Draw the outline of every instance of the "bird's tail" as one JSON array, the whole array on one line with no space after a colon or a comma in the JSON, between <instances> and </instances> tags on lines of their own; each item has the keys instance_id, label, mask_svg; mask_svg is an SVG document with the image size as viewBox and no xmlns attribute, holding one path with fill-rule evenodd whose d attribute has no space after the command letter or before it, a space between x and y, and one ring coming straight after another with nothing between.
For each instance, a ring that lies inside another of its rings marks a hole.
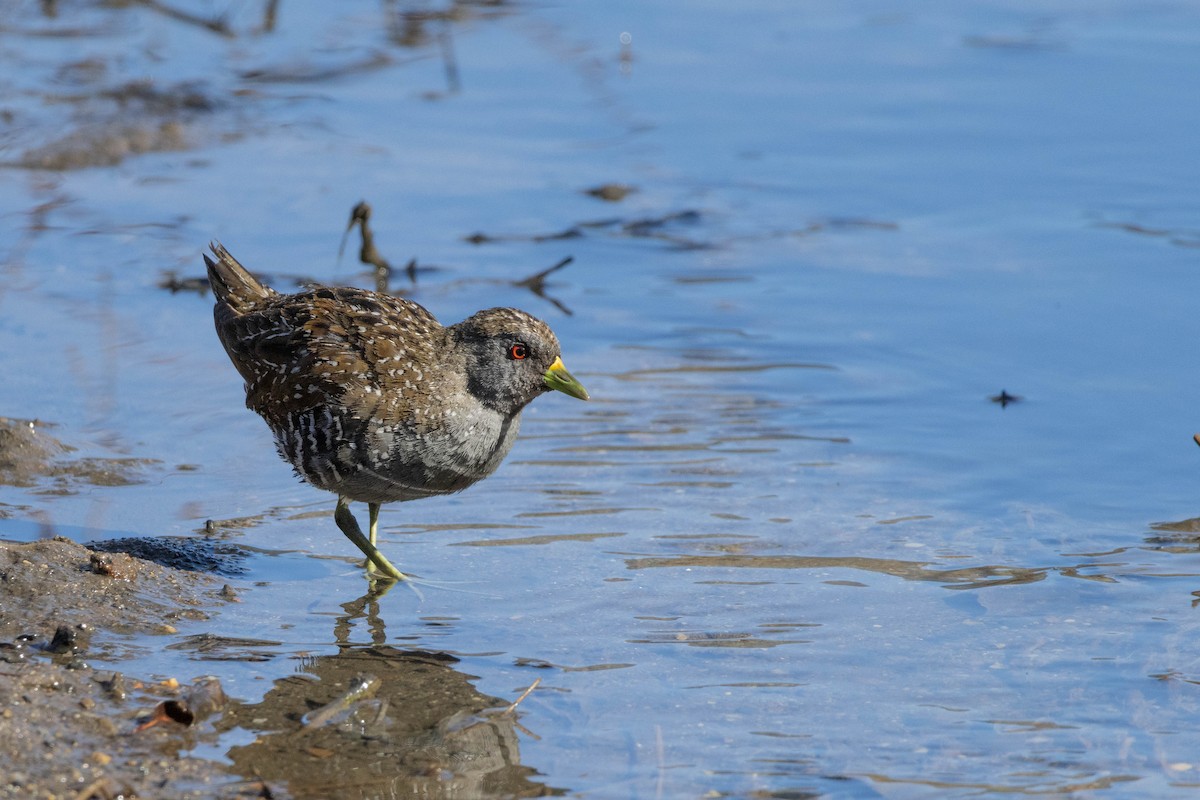
<instances>
[{"instance_id":1,"label":"bird's tail","mask_svg":"<svg viewBox=\"0 0 1200 800\"><path fill-rule=\"evenodd\" d=\"M210 248L216 257L215 261L205 254L204 259L208 272L209 281L217 301L227 305L236 311L241 311L262 300L274 295L275 292L261 283L247 270L218 242L210 242Z\"/></svg>"}]
</instances>

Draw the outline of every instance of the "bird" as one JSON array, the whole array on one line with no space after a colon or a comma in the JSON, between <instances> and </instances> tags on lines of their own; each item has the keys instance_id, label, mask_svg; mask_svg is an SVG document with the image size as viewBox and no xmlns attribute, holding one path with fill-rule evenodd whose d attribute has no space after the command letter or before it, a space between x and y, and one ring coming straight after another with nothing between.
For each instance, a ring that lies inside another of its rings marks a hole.
<instances>
[{"instance_id":1,"label":"bird","mask_svg":"<svg viewBox=\"0 0 1200 800\"><path fill-rule=\"evenodd\" d=\"M350 287L316 287L284 295L261 283L217 241L203 257L215 300L214 319L217 336L244 382L247 407L261 416L271 430L279 454L304 482L337 495L334 517L339 529L367 556L367 569L395 582L407 579L376 547L380 505L456 493L493 473L514 445L523 408L540 395L554 390L585 401L590 395L564 366L557 337L546 323L520 309L501 307L483 310L454 325L443 327L421 304L392 295ZM348 504L365 501L369 512L369 532L365 537Z\"/></svg>"}]
</instances>

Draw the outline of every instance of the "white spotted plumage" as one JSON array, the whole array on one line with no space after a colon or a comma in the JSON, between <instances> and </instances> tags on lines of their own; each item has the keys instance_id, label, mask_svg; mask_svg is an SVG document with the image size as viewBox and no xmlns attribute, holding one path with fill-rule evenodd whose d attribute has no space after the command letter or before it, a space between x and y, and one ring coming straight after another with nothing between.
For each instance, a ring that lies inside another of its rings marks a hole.
<instances>
[{"instance_id":1,"label":"white spotted plumage","mask_svg":"<svg viewBox=\"0 0 1200 800\"><path fill-rule=\"evenodd\" d=\"M409 300L353 288L320 288L283 296L260 284L219 245L214 245L215 261L206 258L216 299L215 318L219 338L246 383L247 406L262 416L275 435L280 454L307 482L351 500L385 503L459 491L492 473L510 450L518 432L520 410L545 389L541 375L559 356L558 341L545 323L517 309L493 308L447 329L426 310ZM538 355L518 370L492 341L522 341Z\"/></svg>"}]
</instances>

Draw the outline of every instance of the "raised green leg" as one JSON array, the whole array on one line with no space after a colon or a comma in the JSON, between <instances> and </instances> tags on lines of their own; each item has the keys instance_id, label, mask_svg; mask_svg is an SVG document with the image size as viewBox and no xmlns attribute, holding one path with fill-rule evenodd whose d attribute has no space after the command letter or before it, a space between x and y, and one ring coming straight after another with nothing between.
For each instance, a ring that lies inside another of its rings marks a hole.
<instances>
[{"instance_id":1,"label":"raised green leg","mask_svg":"<svg viewBox=\"0 0 1200 800\"><path fill-rule=\"evenodd\" d=\"M381 504L377 503L368 503L369 513L369 540L372 546L376 546L377 536L377 526Z\"/></svg>"},{"instance_id":2,"label":"raised green leg","mask_svg":"<svg viewBox=\"0 0 1200 800\"><path fill-rule=\"evenodd\" d=\"M376 530L379 508L378 504L369 504L370 516L370 539L363 534L359 525L349 508L349 500L339 496L335 512L335 520L341 530L368 558L369 564L373 564L384 576L393 580L405 580L406 576L390 563L386 557L375 547Z\"/></svg>"}]
</instances>

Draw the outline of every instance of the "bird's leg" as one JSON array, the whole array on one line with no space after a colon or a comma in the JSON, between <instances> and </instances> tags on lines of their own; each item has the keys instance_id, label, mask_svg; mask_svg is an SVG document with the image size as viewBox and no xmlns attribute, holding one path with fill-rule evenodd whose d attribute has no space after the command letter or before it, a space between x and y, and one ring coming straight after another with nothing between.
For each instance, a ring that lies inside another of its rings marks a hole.
<instances>
[{"instance_id":1,"label":"bird's leg","mask_svg":"<svg viewBox=\"0 0 1200 800\"><path fill-rule=\"evenodd\" d=\"M385 574L371 580L372 591L375 595L375 599L381 598L396 584L390 574ZM369 525L368 538L371 545L376 547L377 537L377 527L381 504L377 503L369 503ZM381 587L379 581L383 582Z\"/></svg>"},{"instance_id":2,"label":"bird's leg","mask_svg":"<svg viewBox=\"0 0 1200 800\"><path fill-rule=\"evenodd\" d=\"M405 580L406 576L395 567L388 560L376 547L373 542L374 535L369 539L363 534L359 525L349 508L349 501L344 497L339 496L335 512L335 521L341 530L366 556L383 575L393 580ZM378 508L377 504L370 504L373 511L371 533L375 533L375 521L377 520Z\"/></svg>"}]
</instances>

